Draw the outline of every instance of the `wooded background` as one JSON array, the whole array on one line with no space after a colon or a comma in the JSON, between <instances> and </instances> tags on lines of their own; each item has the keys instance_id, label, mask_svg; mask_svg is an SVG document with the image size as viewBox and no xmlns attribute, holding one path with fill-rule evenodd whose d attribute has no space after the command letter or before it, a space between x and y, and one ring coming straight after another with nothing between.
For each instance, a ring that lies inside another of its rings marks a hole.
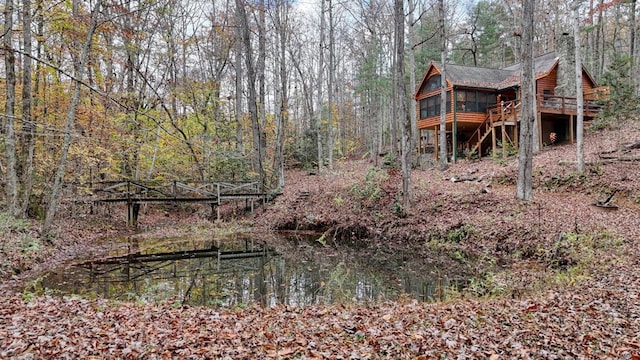
<instances>
[{"instance_id":1,"label":"wooded background","mask_svg":"<svg viewBox=\"0 0 640 360\"><path fill-rule=\"evenodd\" d=\"M501 68L520 61L522 5L518 0L495 0L472 2L445 1L442 13L437 1L324 0L144 1L94 0L89 1L4 0L3 7L1 103L2 133L0 145L4 155L0 161L5 207L18 216L44 217L44 208L54 208L63 182L83 183L119 179L161 179L242 180L259 178L268 190L284 186L284 166L332 167L334 157L355 156L376 159L380 153L397 154L401 145L416 146L415 106L411 96L429 61L441 59L442 33L446 34L446 61L458 64ZM639 93L637 1L550 1L537 1L533 48L536 55L554 50L561 33L573 31L573 6L578 6L583 62L599 83L611 86L613 98L635 104ZM405 143L402 132L414 139ZM403 129L405 120L412 126Z\"/></svg>"}]
</instances>

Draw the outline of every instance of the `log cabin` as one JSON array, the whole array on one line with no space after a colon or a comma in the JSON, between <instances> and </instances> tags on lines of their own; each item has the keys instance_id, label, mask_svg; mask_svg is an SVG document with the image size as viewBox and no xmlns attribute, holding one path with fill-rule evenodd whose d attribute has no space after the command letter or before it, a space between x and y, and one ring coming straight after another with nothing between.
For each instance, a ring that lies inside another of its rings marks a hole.
<instances>
[{"instance_id":1,"label":"log cabin","mask_svg":"<svg viewBox=\"0 0 640 360\"><path fill-rule=\"evenodd\" d=\"M446 126L448 153L454 163L460 156L477 157L502 152L503 157L518 147L518 132L520 116L520 83L521 63L501 69L494 69L447 64L445 68L446 91ZM575 61L572 55L572 37L566 35L562 52L552 52L536 57L534 61L536 110L540 148L557 143L574 142L577 115ZM438 156L438 133L444 130L440 128L441 65L432 61L428 66L424 76L415 94L420 153L433 152ZM584 99L583 113L585 124L589 124L602 110L602 101L608 97L608 88L599 86L583 65L582 74L582 88Z\"/></svg>"}]
</instances>

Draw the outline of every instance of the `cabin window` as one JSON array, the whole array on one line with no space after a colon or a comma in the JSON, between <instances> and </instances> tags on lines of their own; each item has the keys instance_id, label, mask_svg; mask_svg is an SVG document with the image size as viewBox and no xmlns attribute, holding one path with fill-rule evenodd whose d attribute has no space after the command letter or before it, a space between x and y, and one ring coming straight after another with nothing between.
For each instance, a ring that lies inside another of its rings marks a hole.
<instances>
[{"instance_id":1,"label":"cabin window","mask_svg":"<svg viewBox=\"0 0 640 360\"><path fill-rule=\"evenodd\" d=\"M423 119L430 117L436 116L440 115L440 103L441 105L440 93L420 100L420 118ZM449 90L447 93L447 112L451 112L451 93Z\"/></svg>"},{"instance_id":2,"label":"cabin window","mask_svg":"<svg viewBox=\"0 0 640 360\"><path fill-rule=\"evenodd\" d=\"M484 92L477 92L477 104L478 112L486 112L488 108L495 105L497 101L497 98L495 94Z\"/></svg>"},{"instance_id":3,"label":"cabin window","mask_svg":"<svg viewBox=\"0 0 640 360\"><path fill-rule=\"evenodd\" d=\"M427 80L427 84L425 86L423 90L424 93L430 92L439 89L441 86L441 75L438 74L431 77Z\"/></svg>"},{"instance_id":4,"label":"cabin window","mask_svg":"<svg viewBox=\"0 0 640 360\"><path fill-rule=\"evenodd\" d=\"M425 98L420 100L420 118L423 119L428 117L427 113L428 99L429 98Z\"/></svg>"},{"instance_id":5,"label":"cabin window","mask_svg":"<svg viewBox=\"0 0 640 360\"><path fill-rule=\"evenodd\" d=\"M479 91L472 91L458 90L456 93L456 111L463 112L476 112L483 113L487 111L487 108L496 104L496 96L495 94Z\"/></svg>"}]
</instances>

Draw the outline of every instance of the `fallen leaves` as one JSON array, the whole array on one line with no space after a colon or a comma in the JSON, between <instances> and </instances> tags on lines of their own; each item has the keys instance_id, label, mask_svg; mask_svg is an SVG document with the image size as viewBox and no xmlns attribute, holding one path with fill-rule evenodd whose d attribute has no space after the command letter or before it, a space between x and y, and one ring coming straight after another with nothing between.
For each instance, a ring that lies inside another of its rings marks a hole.
<instances>
[{"instance_id":1,"label":"fallen leaves","mask_svg":"<svg viewBox=\"0 0 640 360\"><path fill-rule=\"evenodd\" d=\"M534 240L536 246L543 249L554 244L558 233L565 231L608 231L612 236L622 234L625 239L619 246L623 256L604 254L594 260L598 265L587 278L538 291L526 291L495 299L460 299L439 305L407 301L345 306L336 305L301 308L281 306L265 309L254 307L238 310L148 305L45 296L27 300L5 286L0 296L0 358L63 359L67 358L230 359L509 359L623 359L640 360L640 259L638 214L639 204L628 199L640 198L638 168L626 163L606 164L602 175L594 175L588 184L567 184L566 188L536 191L536 204L525 206L513 200L512 186L493 186L490 194L479 195L475 183L450 183L426 171L416 173L416 206L414 215L401 219L394 217L387 207L375 209L385 216L349 212L352 207L346 195L336 202L336 194L346 194L358 179L350 174L366 169L368 163L354 163L349 168L324 176L314 176L311 182L302 172L294 173L283 197L256 221L265 228L291 220L290 215L309 226L349 223L365 224L383 240L404 251L419 252L427 234L434 229L432 222L442 229L451 229L459 224L472 223L486 236L462 245L469 253L481 255L524 252L523 246ZM627 195L628 201L616 212L593 212L589 204L594 195L588 192L601 187L614 187ZM567 156L560 145L535 157L540 180L559 174L565 179L574 170L559 167L558 157ZM512 176L513 164L504 167L487 160L481 164L462 163L451 168L464 174L470 166L497 179ZM545 275L545 266L518 268L510 282L533 283ZM292 211L287 205L303 190L311 194L309 203ZM587 147L611 147L616 142L614 137L609 143L588 141ZM71 257L78 248L69 248L66 257ZM390 184L385 184L385 193L394 190ZM78 232L76 239L87 234Z\"/></svg>"},{"instance_id":2,"label":"fallen leaves","mask_svg":"<svg viewBox=\"0 0 640 360\"><path fill-rule=\"evenodd\" d=\"M400 303L386 302L364 307L314 306L304 309L279 306L269 309L253 307L237 311L190 307L172 308L168 306L113 304L100 300L91 301L68 298L42 297L26 302L14 293L4 294L0 323L0 358L68 358L72 357L143 358L317 359L336 358L481 358L492 359L568 357L587 358L607 357L636 359L640 349L640 303L624 301L624 294L632 291L637 294L640 277L632 273L628 279L634 281L633 287L609 278L597 279L589 289L555 290L553 297L547 294L523 301L500 299L483 301L475 300L445 304L427 304L411 301Z\"/></svg>"}]
</instances>

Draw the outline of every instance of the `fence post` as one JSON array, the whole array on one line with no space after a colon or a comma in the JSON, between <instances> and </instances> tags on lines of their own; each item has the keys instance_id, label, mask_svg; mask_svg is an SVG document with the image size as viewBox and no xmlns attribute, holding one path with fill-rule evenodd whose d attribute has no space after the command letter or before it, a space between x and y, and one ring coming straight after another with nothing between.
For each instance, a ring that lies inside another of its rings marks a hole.
<instances>
[{"instance_id":1,"label":"fence post","mask_svg":"<svg viewBox=\"0 0 640 360\"><path fill-rule=\"evenodd\" d=\"M220 207L221 203L220 192L220 185L218 182L216 185L217 200L216 215L216 220L220 220Z\"/></svg>"}]
</instances>

